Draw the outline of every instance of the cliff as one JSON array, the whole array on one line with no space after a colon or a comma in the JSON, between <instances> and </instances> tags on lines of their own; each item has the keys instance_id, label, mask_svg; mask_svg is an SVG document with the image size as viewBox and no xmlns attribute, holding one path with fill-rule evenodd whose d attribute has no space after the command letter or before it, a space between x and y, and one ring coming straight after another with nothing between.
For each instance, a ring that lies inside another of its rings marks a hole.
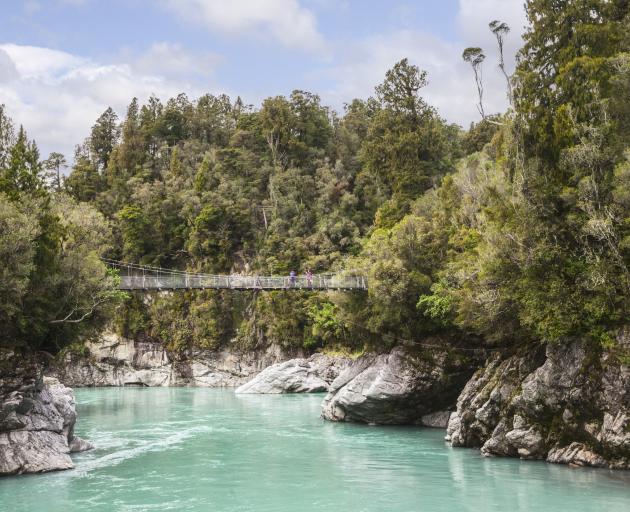
<instances>
[{"instance_id":1,"label":"cliff","mask_svg":"<svg viewBox=\"0 0 630 512\"><path fill-rule=\"evenodd\" d=\"M74 435L74 427L76 420L75 402L72 390L53 378L41 377L41 364L35 360L19 356L12 351L2 350L0 354L0 442L0 475L43 472L73 468L70 453L86 450L92 448L91 444Z\"/></svg>"},{"instance_id":2,"label":"cliff","mask_svg":"<svg viewBox=\"0 0 630 512\"><path fill-rule=\"evenodd\" d=\"M595 349L582 341L561 345L550 345L538 356L527 354L502 357L498 354L493 355L465 386L457 401L457 412L450 417L446 439L453 446L478 447L485 456L510 456L576 465L630 469L630 369L625 358L618 351ZM619 340L619 346L628 349L630 338L626 332Z\"/></svg>"}]
</instances>

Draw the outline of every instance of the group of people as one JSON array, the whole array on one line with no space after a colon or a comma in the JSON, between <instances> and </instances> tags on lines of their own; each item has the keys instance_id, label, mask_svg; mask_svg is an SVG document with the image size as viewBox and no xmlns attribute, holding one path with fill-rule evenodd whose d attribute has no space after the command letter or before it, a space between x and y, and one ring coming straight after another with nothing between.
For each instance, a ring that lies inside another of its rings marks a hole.
<instances>
[{"instance_id":1,"label":"group of people","mask_svg":"<svg viewBox=\"0 0 630 512\"><path fill-rule=\"evenodd\" d=\"M306 283L309 288L313 288L313 274L311 270L307 269L305 273ZM292 270L289 275L289 287L297 287L297 277L298 277L296 272Z\"/></svg>"}]
</instances>

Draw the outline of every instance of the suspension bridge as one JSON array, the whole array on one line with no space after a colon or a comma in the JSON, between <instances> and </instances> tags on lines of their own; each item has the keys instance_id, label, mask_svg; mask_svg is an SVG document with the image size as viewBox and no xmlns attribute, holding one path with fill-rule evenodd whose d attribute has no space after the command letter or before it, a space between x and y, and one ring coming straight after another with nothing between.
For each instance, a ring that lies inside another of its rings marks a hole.
<instances>
[{"instance_id":1,"label":"suspension bridge","mask_svg":"<svg viewBox=\"0 0 630 512\"><path fill-rule=\"evenodd\" d=\"M103 261L111 268L118 270L120 279L119 289L124 290L166 291L170 290L201 289L263 290L338 290L342 291L361 290L367 290L367 280L366 276L339 274L321 274L286 276L268 276L235 274L225 275L218 275L202 273L196 273L105 259Z\"/></svg>"}]
</instances>

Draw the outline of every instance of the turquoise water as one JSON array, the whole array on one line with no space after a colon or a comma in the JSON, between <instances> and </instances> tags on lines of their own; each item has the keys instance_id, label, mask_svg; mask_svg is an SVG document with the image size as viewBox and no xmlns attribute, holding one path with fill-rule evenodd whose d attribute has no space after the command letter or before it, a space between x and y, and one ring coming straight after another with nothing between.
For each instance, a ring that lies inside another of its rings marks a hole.
<instances>
[{"instance_id":1,"label":"turquoise water","mask_svg":"<svg viewBox=\"0 0 630 512\"><path fill-rule=\"evenodd\" d=\"M0 479L0 508L3 512L144 511L353 511L510 511L608 511L630 511L630 473L570 468L537 462L481 458L476 450L448 448L442 440L444 431L415 428L366 426L328 423L318 419L322 396L292 395L271 396L235 395L232 391L195 388L110 388L76 390L80 418L76 432L92 441L98 449L75 456L76 469L64 472Z\"/></svg>"}]
</instances>

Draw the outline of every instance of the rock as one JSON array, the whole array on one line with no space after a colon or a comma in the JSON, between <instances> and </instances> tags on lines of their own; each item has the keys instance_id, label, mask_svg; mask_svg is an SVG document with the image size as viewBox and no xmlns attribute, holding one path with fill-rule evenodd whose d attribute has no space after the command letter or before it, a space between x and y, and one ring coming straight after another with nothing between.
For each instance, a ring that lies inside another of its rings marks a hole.
<instances>
[{"instance_id":1,"label":"rock","mask_svg":"<svg viewBox=\"0 0 630 512\"><path fill-rule=\"evenodd\" d=\"M554 448L550 450L547 456L547 461L553 463L568 464L578 466L607 467L608 463L603 457L590 450L582 443L574 442L567 446L560 448Z\"/></svg>"},{"instance_id":2,"label":"rock","mask_svg":"<svg viewBox=\"0 0 630 512\"><path fill-rule=\"evenodd\" d=\"M482 447L492 435L502 418L502 411L513 395L517 392L521 382L538 364L536 357L522 358L513 357L504 359L497 352L489 358L484 368L478 370L466 384L457 400L457 412L451 416L447 430L447 435L452 446L472 447ZM493 454L488 451L486 455Z\"/></svg>"},{"instance_id":3,"label":"rock","mask_svg":"<svg viewBox=\"0 0 630 512\"><path fill-rule=\"evenodd\" d=\"M445 410L453 406L460 389L473 372L471 363L455 357L451 357L447 351L413 352L399 347L394 349L388 354L367 354L357 359L333 381L322 406L322 418L334 421L352 421L373 424L422 424L422 418L430 414Z\"/></svg>"},{"instance_id":4,"label":"rock","mask_svg":"<svg viewBox=\"0 0 630 512\"><path fill-rule=\"evenodd\" d=\"M426 427L446 429L448 424L451 413L450 411L438 411L433 413L427 414L421 417L421 425Z\"/></svg>"},{"instance_id":5,"label":"rock","mask_svg":"<svg viewBox=\"0 0 630 512\"><path fill-rule=\"evenodd\" d=\"M70 469L74 467L69 455L70 451L68 444L67 437L57 432L45 431L38 431L21 430L17 431L0 432L0 475L44 472L57 470Z\"/></svg>"},{"instance_id":6,"label":"rock","mask_svg":"<svg viewBox=\"0 0 630 512\"><path fill-rule=\"evenodd\" d=\"M630 372L627 366L620 363L614 352L595 348L586 343L575 341L564 345L547 345L544 354L526 354L503 357L499 354L493 355L465 386L457 401L457 410L449 420L446 439L452 446L480 447L483 455L510 456L540 459L567 464L630 469ZM620 337L629 335L625 330Z\"/></svg>"},{"instance_id":7,"label":"rock","mask_svg":"<svg viewBox=\"0 0 630 512\"><path fill-rule=\"evenodd\" d=\"M75 435L69 442L69 447L70 453L75 453L82 452L90 450L94 448L93 444Z\"/></svg>"},{"instance_id":8,"label":"rock","mask_svg":"<svg viewBox=\"0 0 630 512\"><path fill-rule=\"evenodd\" d=\"M308 359L299 358L269 366L250 381L236 389L236 393L242 394L249 393L269 394L288 393L306 393L325 392L329 390L330 384L337 376L341 368L348 365L349 361L343 358L334 358L320 354L316 354Z\"/></svg>"},{"instance_id":9,"label":"rock","mask_svg":"<svg viewBox=\"0 0 630 512\"><path fill-rule=\"evenodd\" d=\"M130 340L110 332L104 332L97 341L87 343L82 353L68 352L49 374L56 377L65 384L73 387L94 386L184 386L217 387L236 387L245 383L267 366L289 359L289 354L273 345L264 350L241 353L237 353L226 350L215 351L205 350L195 350L186 354L178 354L176 359L171 358L164 346L156 342Z\"/></svg>"},{"instance_id":10,"label":"rock","mask_svg":"<svg viewBox=\"0 0 630 512\"><path fill-rule=\"evenodd\" d=\"M486 457L491 456L517 456L516 450L507 437L507 435L510 430L505 421L500 421L493 430L492 434L483 445L481 448L481 454Z\"/></svg>"},{"instance_id":11,"label":"rock","mask_svg":"<svg viewBox=\"0 0 630 512\"><path fill-rule=\"evenodd\" d=\"M15 386L14 376L7 380L0 376L0 475L52 471L72 468L73 464L69 454L73 451L80 451L91 448L91 444L73 435L76 420L75 403L73 391L52 378L45 378L38 384L25 390L12 390ZM21 367L25 374L25 381L29 381L32 368L27 365ZM23 359L14 358L14 364L17 369L22 364Z\"/></svg>"},{"instance_id":12,"label":"rock","mask_svg":"<svg viewBox=\"0 0 630 512\"><path fill-rule=\"evenodd\" d=\"M448 423L447 423L445 440L450 443L454 446L459 446L461 445L457 437L461 429L461 418L459 417L459 413L456 411L450 414Z\"/></svg>"},{"instance_id":13,"label":"rock","mask_svg":"<svg viewBox=\"0 0 630 512\"><path fill-rule=\"evenodd\" d=\"M541 434L535 427L521 427L508 431L505 435L505 439L510 447L515 448L520 458L527 459L537 459L544 458L546 454L545 443ZM489 447L486 442L486 452L490 452Z\"/></svg>"}]
</instances>

